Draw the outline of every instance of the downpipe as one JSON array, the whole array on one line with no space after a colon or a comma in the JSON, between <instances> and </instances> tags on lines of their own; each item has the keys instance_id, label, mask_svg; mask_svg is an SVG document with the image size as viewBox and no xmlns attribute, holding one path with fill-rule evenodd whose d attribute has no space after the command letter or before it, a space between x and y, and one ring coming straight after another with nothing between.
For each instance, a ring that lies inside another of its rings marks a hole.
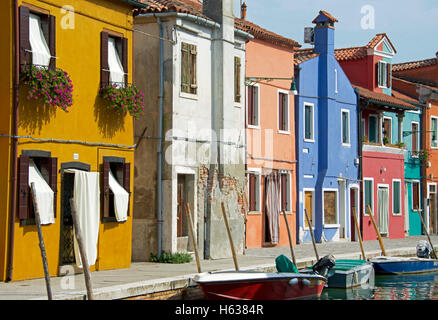
<instances>
[{"instance_id":1,"label":"downpipe","mask_svg":"<svg viewBox=\"0 0 438 320\"><path fill-rule=\"evenodd\" d=\"M162 204L163 206L162 193L162 165L163 123L163 112L164 78L164 41L163 39L164 35L162 21L160 17L157 17L157 21L159 28L160 39L159 52L160 78L159 101L159 132L158 155L158 175L157 179L158 181L157 185L158 203L157 214L158 226L157 253L158 259L162 254L162 239L163 219Z\"/></svg>"}]
</instances>

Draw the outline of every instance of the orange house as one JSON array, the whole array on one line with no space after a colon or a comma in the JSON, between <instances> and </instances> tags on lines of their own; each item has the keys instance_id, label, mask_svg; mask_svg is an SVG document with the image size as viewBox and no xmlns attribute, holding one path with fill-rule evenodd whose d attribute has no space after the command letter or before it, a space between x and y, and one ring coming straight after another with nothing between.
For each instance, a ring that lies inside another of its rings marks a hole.
<instances>
[{"instance_id":1,"label":"orange house","mask_svg":"<svg viewBox=\"0 0 438 320\"><path fill-rule=\"evenodd\" d=\"M243 3L241 19L236 19L236 26L254 36L246 45L246 132L247 156L246 173L248 184L248 199L249 211L246 217L246 248L252 248L270 246L289 246L287 227L283 214L285 211L293 241L295 244L296 202L295 183L296 166L294 126L294 96L290 94L294 73L293 63L294 49L300 46L296 41L280 36L246 20L246 5Z\"/></svg>"}]
</instances>

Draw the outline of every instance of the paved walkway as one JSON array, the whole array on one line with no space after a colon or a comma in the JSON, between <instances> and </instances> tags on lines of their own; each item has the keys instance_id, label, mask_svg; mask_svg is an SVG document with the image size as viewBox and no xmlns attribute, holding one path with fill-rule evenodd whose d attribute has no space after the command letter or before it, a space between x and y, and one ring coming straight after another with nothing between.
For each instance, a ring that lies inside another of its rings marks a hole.
<instances>
[{"instance_id":1,"label":"paved walkway","mask_svg":"<svg viewBox=\"0 0 438 320\"><path fill-rule=\"evenodd\" d=\"M197 273L196 262L185 264L165 264L145 262L133 263L130 268L114 270L91 272L91 278L95 299L107 300L120 299L187 287L196 285L191 278ZM247 249L244 255L238 255L238 262L240 270L256 270L275 271L275 258L282 253L290 258L290 247L276 247L269 248ZM0 300L14 300L47 299L45 279L38 279L5 283L0 281ZM83 273L71 276L59 277L51 277L51 283L53 298L63 300L83 300L86 292ZM336 258L360 258L360 247L358 242L317 243L319 257L332 253ZM415 247L419 240L428 240L424 235L402 239L384 239L384 244L387 255L400 256L415 255ZM313 247L311 243L295 245L294 250L297 261L298 267L308 266L316 261ZM234 266L232 258L213 260L201 260L202 271L233 270ZM380 255L381 250L377 240L363 242L367 258ZM431 236L434 246L438 248L438 236Z\"/></svg>"}]
</instances>

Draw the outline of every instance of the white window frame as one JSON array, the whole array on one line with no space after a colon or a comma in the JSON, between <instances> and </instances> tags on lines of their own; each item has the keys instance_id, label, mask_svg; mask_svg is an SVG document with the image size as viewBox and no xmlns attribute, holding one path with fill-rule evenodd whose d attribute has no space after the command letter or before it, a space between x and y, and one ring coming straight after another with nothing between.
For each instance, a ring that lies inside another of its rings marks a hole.
<instances>
[{"instance_id":1,"label":"white window frame","mask_svg":"<svg viewBox=\"0 0 438 320\"><path fill-rule=\"evenodd\" d=\"M335 92L337 95L338 91L338 71L335 67L334 71L335 75Z\"/></svg>"},{"instance_id":2,"label":"white window frame","mask_svg":"<svg viewBox=\"0 0 438 320\"><path fill-rule=\"evenodd\" d=\"M199 74L200 70L199 65L199 58L200 50L201 46L195 41L186 37L183 36L180 40L179 45L178 55L179 61L179 68L177 68L179 73L178 75L179 87L179 97L194 100L198 100L199 98L200 86L199 79ZM182 43L184 43L196 46L197 53L196 62L196 75L197 87L196 94L189 93L185 92L182 91L182 66ZM181 35L181 33L178 34Z\"/></svg>"},{"instance_id":3,"label":"white window frame","mask_svg":"<svg viewBox=\"0 0 438 320\"><path fill-rule=\"evenodd\" d=\"M277 91L277 127L278 133L283 134L290 134L290 104L288 91L279 89ZM285 94L286 98L287 106L286 108L287 112L287 130L280 130L280 121L279 123L280 115L280 93Z\"/></svg>"},{"instance_id":4,"label":"white window frame","mask_svg":"<svg viewBox=\"0 0 438 320\"><path fill-rule=\"evenodd\" d=\"M306 226L307 221L304 210L305 210L305 193L307 192L311 192L312 194L312 218L311 216L312 224L312 230L315 229L316 222L315 221L315 189L313 188L303 188L302 190L303 200L302 205L302 209L303 227L304 230L310 230L310 228Z\"/></svg>"},{"instance_id":5,"label":"white window frame","mask_svg":"<svg viewBox=\"0 0 438 320\"><path fill-rule=\"evenodd\" d=\"M247 127L253 129L260 129L260 85L257 83L250 86L258 88L257 89L257 91L255 105L255 109L257 112L257 125L250 125L248 121L248 112L249 108L248 99L248 88L250 87L246 87L245 91L246 97L246 103L245 101L246 107L246 119Z\"/></svg>"},{"instance_id":6,"label":"white window frame","mask_svg":"<svg viewBox=\"0 0 438 320\"><path fill-rule=\"evenodd\" d=\"M304 101L303 108L303 137L305 142L310 142L314 143L315 141L315 114L314 109L315 111L314 105L313 103L305 102ZM312 128L311 133L312 137L309 139L306 138L306 114L305 109L306 111L306 106L308 106L312 108Z\"/></svg>"},{"instance_id":7,"label":"white window frame","mask_svg":"<svg viewBox=\"0 0 438 320\"><path fill-rule=\"evenodd\" d=\"M416 211L420 212L422 211L421 194L421 184L420 180L412 180L411 183L411 209L412 211ZM413 189L414 183L418 183L419 186L418 191L418 210L413 208L414 203L413 199L414 191L414 187Z\"/></svg>"},{"instance_id":8,"label":"white window frame","mask_svg":"<svg viewBox=\"0 0 438 320\"><path fill-rule=\"evenodd\" d=\"M387 116L383 116L382 122L382 143L383 141L384 133L383 135L384 126L384 121L389 119L390 121L390 125L389 142L387 143L392 144L393 136L392 138L393 124L392 117Z\"/></svg>"},{"instance_id":9,"label":"white window frame","mask_svg":"<svg viewBox=\"0 0 438 320\"><path fill-rule=\"evenodd\" d=\"M414 153L413 147L411 144L411 156L414 158L419 158L419 153L421 149L420 142L420 134L421 136L420 126L419 122L415 121L411 121L411 131L412 129L412 125L415 124L417 125L417 130L418 128L417 135L417 152L415 156ZM413 130L411 133L413 134ZM412 142L412 139L411 140Z\"/></svg>"},{"instance_id":10,"label":"white window frame","mask_svg":"<svg viewBox=\"0 0 438 320\"><path fill-rule=\"evenodd\" d=\"M292 211L292 193L291 176L291 172L289 171L285 171L281 170L280 173L281 174L286 174L287 176L287 195L288 199L287 200L288 206L286 212L287 213L293 212ZM280 194L280 205L282 202L281 191ZM280 209L280 213L282 214L282 212Z\"/></svg>"},{"instance_id":11,"label":"white window frame","mask_svg":"<svg viewBox=\"0 0 438 320\"><path fill-rule=\"evenodd\" d=\"M255 175L257 179L256 182L256 196L257 194L256 203L256 211L248 211L249 216L250 215L259 215L262 213L261 206L262 193L261 186L261 169L259 168L248 168L248 175L250 174ZM248 200L250 199L249 192L249 179L247 179ZM249 202L248 205L249 207Z\"/></svg>"},{"instance_id":12,"label":"white window frame","mask_svg":"<svg viewBox=\"0 0 438 320\"><path fill-rule=\"evenodd\" d=\"M401 216L403 211L402 208L402 183L401 179L393 179L392 182L392 215L395 216ZM395 197L394 196L394 190L395 190L394 186L395 182L398 182L400 186L399 191L400 192L399 199L399 207L400 211L399 213L395 213L394 210L394 201Z\"/></svg>"},{"instance_id":13,"label":"white window frame","mask_svg":"<svg viewBox=\"0 0 438 320\"><path fill-rule=\"evenodd\" d=\"M371 181L372 190L371 191L371 206L370 206L373 213L374 213L374 178L365 177L367 178L363 178L364 197L363 198L363 211L364 215L369 216L369 214L366 208L365 203L365 198L366 200L365 193L366 190L365 185L365 181Z\"/></svg>"},{"instance_id":14,"label":"white window frame","mask_svg":"<svg viewBox=\"0 0 438 320\"><path fill-rule=\"evenodd\" d=\"M323 188L322 191L322 214L323 226L326 227L331 228L336 227L340 227L339 220L339 190L334 188ZM334 224L325 224L325 220L324 203L324 193L327 192L335 192L336 194L336 223Z\"/></svg>"},{"instance_id":15,"label":"white window frame","mask_svg":"<svg viewBox=\"0 0 438 320\"><path fill-rule=\"evenodd\" d=\"M436 120L437 123L436 128L436 136L437 140L436 140L437 142L435 146L433 145L433 141L432 139L433 135L431 132L431 139L430 141L431 145L431 149L438 149L438 117L436 116L431 116L431 124L430 122L431 127L430 127L432 130L432 121L435 120Z\"/></svg>"},{"instance_id":16,"label":"white window frame","mask_svg":"<svg viewBox=\"0 0 438 320\"><path fill-rule=\"evenodd\" d=\"M350 110L346 109L341 109L341 142L342 146L347 147L351 147L351 131L350 114ZM347 113L348 130L347 134L348 138L348 141L346 142L343 141L343 133L344 129L343 124L343 114L346 113Z\"/></svg>"},{"instance_id":17,"label":"white window frame","mask_svg":"<svg viewBox=\"0 0 438 320\"><path fill-rule=\"evenodd\" d=\"M387 81L388 76L387 73L387 68L388 62L384 61L385 60L382 60L378 61L378 87L381 88L389 88ZM384 71L384 76L382 79L381 74L381 69L385 70ZM385 65L384 67L382 66Z\"/></svg>"}]
</instances>

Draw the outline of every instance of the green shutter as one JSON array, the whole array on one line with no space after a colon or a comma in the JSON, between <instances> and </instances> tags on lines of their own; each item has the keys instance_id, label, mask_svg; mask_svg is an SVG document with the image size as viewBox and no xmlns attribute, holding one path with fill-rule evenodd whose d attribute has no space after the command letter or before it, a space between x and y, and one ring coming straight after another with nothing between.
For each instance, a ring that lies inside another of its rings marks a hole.
<instances>
[{"instance_id":1,"label":"green shutter","mask_svg":"<svg viewBox=\"0 0 438 320\"><path fill-rule=\"evenodd\" d=\"M366 180L365 181L365 208L368 206L373 207L372 204L372 191L373 193L372 186L372 181Z\"/></svg>"},{"instance_id":2,"label":"green shutter","mask_svg":"<svg viewBox=\"0 0 438 320\"><path fill-rule=\"evenodd\" d=\"M398 181L394 181L393 186L393 213L399 214L401 213L400 206L400 182Z\"/></svg>"},{"instance_id":3,"label":"green shutter","mask_svg":"<svg viewBox=\"0 0 438 320\"><path fill-rule=\"evenodd\" d=\"M348 117L348 113L346 112L342 112L342 142L345 143L349 143L348 134L349 128Z\"/></svg>"},{"instance_id":4,"label":"green shutter","mask_svg":"<svg viewBox=\"0 0 438 320\"><path fill-rule=\"evenodd\" d=\"M377 142L376 129L377 126L376 121L377 121L376 117L369 117L369 141L375 143Z\"/></svg>"},{"instance_id":5,"label":"green shutter","mask_svg":"<svg viewBox=\"0 0 438 320\"><path fill-rule=\"evenodd\" d=\"M307 105L305 107L305 139L312 139L312 107Z\"/></svg>"}]
</instances>

